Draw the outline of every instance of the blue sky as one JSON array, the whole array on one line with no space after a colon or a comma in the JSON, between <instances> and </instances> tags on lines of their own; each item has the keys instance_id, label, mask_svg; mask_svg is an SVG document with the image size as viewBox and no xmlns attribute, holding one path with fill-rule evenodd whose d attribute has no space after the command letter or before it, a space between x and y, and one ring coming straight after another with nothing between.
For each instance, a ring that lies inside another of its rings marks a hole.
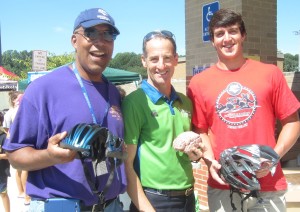
<instances>
[{"instance_id":1,"label":"blue sky","mask_svg":"<svg viewBox=\"0 0 300 212\"><path fill-rule=\"evenodd\" d=\"M300 35L296 35L295 36L294 31L300 31L300 15L299 11L300 7L300 1L298 0L277 0L277 46L278 50L280 50L284 53L299 54L300 52Z\"/></svg>"},{"instance_id":2,"label":"blue sky","mask_svg":"<svg viewBox=\"0 0 300 212\"><path fill-rule=\"evenodd\" d=\"M114 19L118 28L121 33L115 42L115 48L114 53L123 52L132 52L141 53L142 40L145 34L156 29L167 29L171 31L175 34L178 45L178 50L180 54L185 54L185 28L184 23L185 19L184 12L184 0L153 0L149 1L131 0L26 0L1 0L0 7L0 17L2 37L2 52L10 49L19 51L24 50L46 50L51 53L58 54L69 53L73 51L73 47L71 46L70 39L73 28L74 21L81 11L91 8L100 7L106 10Z\"/></svg>"},{"instance_id":3,"label":"blue sky","mask_svg":"<svg viewBox=\"0 0 300 212\"><path fill-rule=\"evenodd\" d=\"M37 50L44 50L57 55L68 53L73 51L70 41L74 21L77 16L82 10L95 7L102 7L112 15L121 33L115 42L115 47L114 54L121 52L130 52L141 53L141 44L144 35L153 30L158 29L166 29L171 31L175 34L178 47L178 54L185 55L185 21L184 0L153 0L149 1L131 0L26 0L1 0L0 7L0 15L2 46L2 52L9 50L26 51ZM278 0L278 49L285 53L299 54L300 50L300 35L296 36L293 31L300 31L300 13L297 11L300 7L300 0Z\"/></svg>"}]
</instances>

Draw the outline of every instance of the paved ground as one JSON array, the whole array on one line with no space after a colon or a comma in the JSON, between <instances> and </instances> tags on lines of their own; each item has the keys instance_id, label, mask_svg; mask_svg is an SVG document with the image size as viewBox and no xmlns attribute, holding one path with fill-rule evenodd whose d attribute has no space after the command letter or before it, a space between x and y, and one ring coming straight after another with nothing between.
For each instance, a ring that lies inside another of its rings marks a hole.
<instances>
[{"instance_id":1,"label":"paved ground","mask_svg":"<svg viewBox=\"0 0 300 212\"><path fill-rule=\"evenodd\" d=\"M300 167L298 166L296 167L284 168L284 173L288 182L288 191L286 195L287 205L287 212L299 212L300 210Z\"/></svg>"},{"instance_id":2,"label":"paved ground","mask_svg":"<svg viewBox=\"0 0 300 212\"><path fill-rule=\"evenodd\" d=\"M25 206L24 203L24 199L22 198L18 198L18 192L16 184L15 175L15 169L11 168L11 177L8 178L8 193L10 198L11 212L27 212L28 210L28 206ZM4 212L2 201L0 201L0 212Z\"/></svg>"}]
</instances>

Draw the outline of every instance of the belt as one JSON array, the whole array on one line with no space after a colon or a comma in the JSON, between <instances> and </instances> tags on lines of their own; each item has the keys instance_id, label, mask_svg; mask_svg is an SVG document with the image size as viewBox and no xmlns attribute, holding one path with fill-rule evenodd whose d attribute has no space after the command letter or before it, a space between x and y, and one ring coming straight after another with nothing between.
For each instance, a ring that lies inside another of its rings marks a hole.
<instances>
[{"instance_id":1,"label":"belt","mask_svg":"<svg viewBox=\"0 0 300 212\"><path fill-rule=\"evenodd\" d=\"M102 209L103 207L103 209L109 206L113 201L117 199L117 197L114 198L106 201L105 201L103 205L102 206L102 207L101 206L100 204L96 204L89 206L87 206L81 205L81 211L90 211L94 212L101 211L101 207Z\"/></svg>"},{"instance_id":2,"label":"belt","mask_svg":"<svg viewBox=\"0 0 300 212\"><path fill-rule=\"evenodd\" d=\"M192 187L182 190L163 190L150 188L144 187L144 191L152 193L155 193L168 196L170 197L181 196L189 196L193 193L194 189L194 187Z\"/></svg>"}]
</instances>

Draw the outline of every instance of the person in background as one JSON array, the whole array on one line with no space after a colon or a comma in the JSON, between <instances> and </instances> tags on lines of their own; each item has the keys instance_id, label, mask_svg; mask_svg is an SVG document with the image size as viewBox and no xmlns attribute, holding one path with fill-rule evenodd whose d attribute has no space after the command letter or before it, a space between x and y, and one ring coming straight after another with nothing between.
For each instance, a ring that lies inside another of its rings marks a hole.
<instances>
[{"instance_id":1,"label":"person in background","mask_svg":"<svg viewBox=\"0 0 300 212\"><path fill-rule=\"evenodd\" d=\"M149 32L143 39L143 53L141 58L143 66L147 69L148 79L142 81L140 88L125 97L122 104L122 109L124 120L125 131L124 140L127 145L128 157L125 163L128 185L127 191L132 201L130 207L130 211L170 211L174 212L179 211L184 211L191 212L195 211L194 182L191 160L195 161L200 159L202 153L199 149L195 148L191 151L189 155L181 152L177 152L172 146L172 142L180 133L191 130L191 123L192 105L190 100L184 95L175 91L171 83L171 79L178 61L178 56L176 49L175 36L169 31L163 30Z\"/></svg>"},{"instance_id":2,"label":"person in background","mask_svg":"<svg viewBox=\"0 0 300 212\"><path fill-rule=\"evenodd\" d=\"M269 146L282 158L295 143L300 133L300 124L298 114L300 103L289 88L281 70L274 65L248 59L243 56L243 44L246 38L246 28L241 15L228 9L221 9L212 16L209 27L212 44L218 54L218 60L216 64L193 77L188 85L188 95L194 104L194 111L192 119L194 130L202 135L202 139L208 148L203 157L209 169L208 188L208 201L210 211L232 211L232 202L238 208L242 207L244 211L286 211L285 200L285 195L287 184L280 164L278 164L275 174L271 175L268 165L255 172L261 187L259 194L262 201L254 197L249 198L241 205L241 201L245 194L241 195L235 192L230 196L230 187L220 177L218 173L221 166L218 162L221 151L236 146L256 144ZM279 119L282 125L282 129L277 140L275 138L275 119Z\"/></svg>"},{"instance_id":3,"label":"person in background","mask_svg":"<svg viewBox=\"0 0 300 212\"><path fill-rule=\"evenodd\" d=\"M9 134L9 129L13 122L18 110L21 100L23 96L23 91L10 91L9 94L9 102L11 106L5 115L4 118L3 126L7 133ZM29 206L30 202L30 198L26 193L26 184L28 175L28 171L17 169L15 173L16 182L18 190L18 198L24 198L24 204Z\"/></svg>"},{"instance_id":4,"label":"person in background","mask_svg":"<svg viewBox=\"0 0 300 212\"><path fill-rule=\"evenodd\" d=\"M7 132L13 122L14 119L18 110L18 109L23 93L22 91L17 91L13 90L8 93L9 97L9 101L10 107L8 111L6 112L4 116L3 127Z\"/></svg>"},{"instance_id":5,"label":"person in background","mask_svg":"<svg viewBox=\"0 0 300 212\"><path fill-rule=\"evenodd\" d=\"M18 191L19 191L18 198L24 198L24 205L29 205L30 203L30 196L27 195L26 190L26 184L28 176L28 171L22 170L17 169L16 172L16 180Z\"/></svg>"},{"instance_id":6,"label":"person in background","mask_svg":"<svg viewBox=\"0 0 300 212\"><path fill-rule=\"evenodd\" d=\"M126 91L120 86L116 86L120 93L121 99L122 102L123 100L124 99L126 95Z\"/></svg>"},{"instance_id":7,"label":"person in background","mask_svg":"<svg viewBox=\"0 0 300 212\"><path fill-rule=\"evenodd\" d=\"M4 142L7 135L6 131L3 128L1 124L0 127L0 196L2 200L2 204L4 209L4 212L10 212L10 201L7 190L7 186L8 178L10 175L10 165L7 159L7 157L4 151L3 152L2 146ZM3 119L2 115L1 118L0 123L2 123Z\"/></svg>"},{"instance_id":8,"label":"person in background","mask_svg":"<svg viewBox=\"0 0 300 212\"><path fill-rule=\"evenodd\" d=\"M73 211L77 210L80 205L80 211L94 211L104 209L104 211L123 211L118 195L126 191L126 179L124 165L120 165L114 169L111 176L110 168L112 164L107 161L102 162L96 176L93 169L92 161L88 159L83 161L78 156L77 151L61 148L60 143L74 126L80 123L95 124L105 127L113 134L119 138L123 138L123 123L120 105L121 101L118 89L105 78L102 74L112 57L114 46L114 41L120 33L112 17L104 10L100 8L94 8L82 11L76 19L71 37L71 43L75 50L75 63L67 64L35 80L27 87L13 125L10 129L10 136L4 146L10 162L15 168L29 171L27 183L27 193L31 196L30 211Z\"/></svg>"},{"instance_id":9,"label":"person in background","mask_svg":"<svg viewBox=\"0 0 300 212\"><path fill-rule=\"evenodd\" d=\"M1 126L3 126L4 118L4 111L0 111L0 127L4 128ZM4 129L3 128L3 130L4 130Z\"/></svg>"}]
</instances>

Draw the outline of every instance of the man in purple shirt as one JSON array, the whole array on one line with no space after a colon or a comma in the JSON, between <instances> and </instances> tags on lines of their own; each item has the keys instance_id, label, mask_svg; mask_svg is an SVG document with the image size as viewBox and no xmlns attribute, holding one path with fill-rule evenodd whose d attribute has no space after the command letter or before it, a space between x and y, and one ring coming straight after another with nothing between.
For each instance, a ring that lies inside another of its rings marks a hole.
<instances>
[{"instance_id":1,"label":"man in purple shirt","mask_svg":"<svg viewBox=\"0 0 300 212\"><path fill-rule=\"evenodd\" d=\"M30 211L71 211L65 208L69 205L79 212L79 206L82 211L94 211L95 205L99 206L104 188L104 203L100 205L107 211L123 211L118 196L126 191L126 181L123 164L114 170L113 178L107 190L106 186L109 180L111 164L107 161L101 164L100 174L95 175L90 160L83 162L78 156L77 151L61 148L59 143L66 137L68 131L78 123L98 124L109 129L115 136L123 138L123 121L120 108L120 94L116 87L107 81L102 75L112 56L115 40L119 32L112 17L105 10L98 8L94 8L81 12L75 21L71 42L76 52L74 63L63 66L32 82L26 90L14 122L10 130L10 137L5 144L4 148L7 152L10 163L16 168L29 171L27 186L27 193L32 199ZM91 183L98 192L95 192ZM87 169L89 174L84 173Z\"/></svg>"}]
</instances>

